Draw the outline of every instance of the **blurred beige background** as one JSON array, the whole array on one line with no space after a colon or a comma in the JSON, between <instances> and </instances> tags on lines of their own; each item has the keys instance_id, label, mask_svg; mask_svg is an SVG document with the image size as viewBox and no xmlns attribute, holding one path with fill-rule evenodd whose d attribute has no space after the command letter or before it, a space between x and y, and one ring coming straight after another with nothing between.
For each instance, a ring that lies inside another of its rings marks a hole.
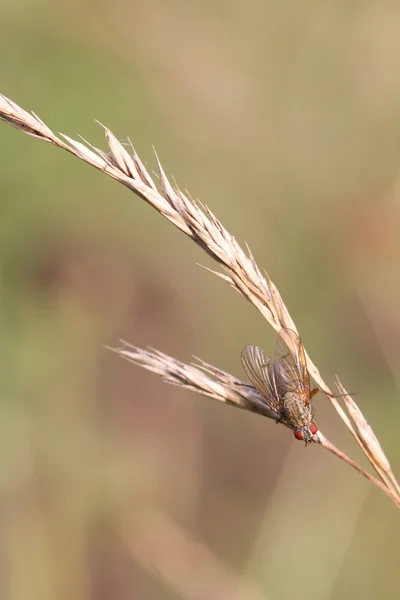
<instances>
[{"instance_id":1,"label":"blurred beige background","mask_svg":"<svg viewBox=\"0 0 400 600\"><path fill-rule=\"evenodd\" d=\"M272 353L276 336L253 308L195 262L212 266L198 248L126 189L63 152L0 125L1 365L0 466L1 506L0 565L1 597L8 600L150 600L301 599L313 600L397 598L400 581L398 565L399 515L385 495L317 446L304 449L289 432L271 422L163 384L156 376L123 362L101 348L121 336L139 346L153 346L187 363L193 354L241 377L240 350L247 343L257 343ZM240 243L248 242L260 266L265 268L282 293L309 353L328 382L338 373L346 387L352 391L399 474L400 242L400 73L398 68L400 4L389 2L262 2L152 0L148 2L23 2L3 4L0 31L2 58L1 92L38 115L52 128L74 137L78 134L105 149L103 134L94 118L109 126L120 140L129 137L149 169L155 168L154 145L168 175L208 205ZM337 446L363 462L349 435L323 396L316 396L317 422Z\"/></svg>"}]
</instances>

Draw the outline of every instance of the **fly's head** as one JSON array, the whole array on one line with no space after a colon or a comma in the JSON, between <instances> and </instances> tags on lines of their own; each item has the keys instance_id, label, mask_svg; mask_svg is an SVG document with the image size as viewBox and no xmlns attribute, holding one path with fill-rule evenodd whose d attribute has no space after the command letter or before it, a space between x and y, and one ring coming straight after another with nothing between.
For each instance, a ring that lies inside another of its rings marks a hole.
<instances>
[{"instance_id":1,"label":"fly's head","mask_svg":"<svg viewBox=\"0 0 400 600\"><path fill-rule=\"evenodd\" d=\"M312 422L312 423L307 424L294 430L294 435L297 440L304 441L306 446L313 442L317 442L318 439L316 433L317 435L318 428L316 424Z\"/></svg>"}]
</instances>

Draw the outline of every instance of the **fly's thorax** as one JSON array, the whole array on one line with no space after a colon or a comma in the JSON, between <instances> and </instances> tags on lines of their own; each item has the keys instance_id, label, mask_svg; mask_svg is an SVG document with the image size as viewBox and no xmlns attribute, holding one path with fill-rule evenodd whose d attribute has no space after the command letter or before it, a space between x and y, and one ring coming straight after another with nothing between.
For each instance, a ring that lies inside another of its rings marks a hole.
<instances>
[{"instance_id":1,"label":"fly's thorax","mask_svg":"<svg viewBox=\"0 0 400 600\"><path fill-rule=\"evenodd\" d=\"M282 416L291 428L296 429L309 425L313 419L313 411L311 402L307 405L301 397L294 392L289 391L284 393L282 399Z\"/></svg>"}]
</instances>

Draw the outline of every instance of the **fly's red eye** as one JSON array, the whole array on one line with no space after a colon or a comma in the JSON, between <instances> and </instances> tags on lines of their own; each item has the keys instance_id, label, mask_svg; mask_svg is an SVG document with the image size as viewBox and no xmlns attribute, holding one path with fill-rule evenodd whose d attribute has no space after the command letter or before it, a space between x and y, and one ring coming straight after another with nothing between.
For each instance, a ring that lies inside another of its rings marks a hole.
<instances>
[{"instance_id":1,"label":"fly's red eye","mask_svg":"<svg viewBox=\"0 0 400 600\"><path fill-rule=\"evenodd\" d=\"M318 429L318 428L315 424L311 424L309 427L309 429L312 435L315 435L317 433Z\"/></svg>"},{"instance_id":2,"label":"fly's red eye","mask_svg":"<svg viewBox=\"0 0 400 600\"><path fill-rule=\"evenodd\" d=\"M295 438L298 440L303 440L303 436L301 430L297 429L294 433Z\"/></svg>"}]
</instances>

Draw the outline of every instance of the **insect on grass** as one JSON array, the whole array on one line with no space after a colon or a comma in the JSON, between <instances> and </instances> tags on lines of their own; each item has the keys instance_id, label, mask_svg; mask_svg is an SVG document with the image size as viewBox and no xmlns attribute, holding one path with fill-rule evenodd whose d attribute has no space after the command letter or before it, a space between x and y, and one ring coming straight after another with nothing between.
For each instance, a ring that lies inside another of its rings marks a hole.
<instances>
[{"instance_id":1,"label":"insect on grass","mask_svg":"<svg viewBox=\"0 0 400 600\"><path fill-rule=\"evenodd\" d=\"M244 369L251 383L259 392L269 409L275 413L277 422L281 422L293 430L296 439L304 441L306 445L317 440L316 435L318 428L314 420L313 396L319 391L318 387L311 390L310 385L310 376L308 371L304 348L298 335L292 329L284 328L278 334L275 356L274 360L265 355L264 351L255 345L245 345L241 356Z\"/></svg>"}]
</instances>

